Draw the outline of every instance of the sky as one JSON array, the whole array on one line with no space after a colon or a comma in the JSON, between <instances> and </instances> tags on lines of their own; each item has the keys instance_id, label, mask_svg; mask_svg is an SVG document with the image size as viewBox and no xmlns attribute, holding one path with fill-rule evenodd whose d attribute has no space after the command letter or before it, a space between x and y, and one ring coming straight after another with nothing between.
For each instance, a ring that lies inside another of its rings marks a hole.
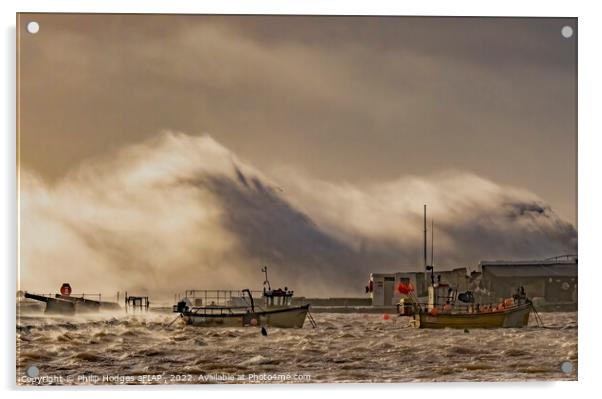
<instances>
[{"instance_id":1,"label":"sky","mask_svg":"<svg viewBox=\"0 0 602 399\"><path fill-rule=\"evenodd\" d=\"M480 261L540 259L577 252L576 37L565 39L560 32L566 24L577 28L575 19L365 17L20 14L18 26L18 94L20 235L18 287L47 293L68 279L76 291L163 293L170 299L175 291L193 288L224 289L257 288L260 265L269 265L276 278L304 295L332 296L361 294L369 272L422 271L422 209L428 203L429 225L433 218L437 268L465 267L474 271ZM23 27L33 19L41 25L38 34L29 34Z\"/></svg>"},{"instance_id":2,"label":"sky","mask_svg":"<svg viewBox=\"0 0 602 399\"><path fill-rule=\"evenodd\" d=\"M576 36L566 40L559 32L564 25L576 26L576 19L499 18L359 17L21 14L19 56L20 163L52 183L85 161L104 156L126 145L143 141L167 129L198 135L208 134L246 161L269 173L292 168L319 179L360 185L409 175L426 176L451 170L466 171L502 184L508 184L529 190L544 199L561 216L576 226L577 143L576 120ZM40 22L40 32L34 36L25 32L24 26L30 19Z\"/></svg>"}]
</instances>

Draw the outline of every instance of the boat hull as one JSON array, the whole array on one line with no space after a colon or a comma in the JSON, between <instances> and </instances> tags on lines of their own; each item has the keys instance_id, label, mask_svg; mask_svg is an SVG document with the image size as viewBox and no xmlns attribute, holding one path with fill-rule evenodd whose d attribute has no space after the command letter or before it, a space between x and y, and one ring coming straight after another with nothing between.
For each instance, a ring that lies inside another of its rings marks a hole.
<instances>
[{"instance_id":1,"label":"boat hull","mask_svg":"<svg viewBox=\"0 0 602 399\"><path fill-rule=\"evenodd\" d=\"M310 305L304 305L302 306L274 309L252 312L224 314L218 314L186 312L181 315L188 324L203 327L227 327L266 326L282 328L302 328L304 324Z\"/></svg>"},{"instance_id":2,"label":"boat hull","mask_svg":"<svg viewBox=\"0 0 602 399\"><path fill-rule=\"evenodd\" d=\"M432 315L425 313L414 314L414 325L419 328L464 328L468 329L481 328L521 328L527 326L531 308L531 304L524 304L501 311L486 313L454 314L444 314Z\"/></svg>"}]
</instances>

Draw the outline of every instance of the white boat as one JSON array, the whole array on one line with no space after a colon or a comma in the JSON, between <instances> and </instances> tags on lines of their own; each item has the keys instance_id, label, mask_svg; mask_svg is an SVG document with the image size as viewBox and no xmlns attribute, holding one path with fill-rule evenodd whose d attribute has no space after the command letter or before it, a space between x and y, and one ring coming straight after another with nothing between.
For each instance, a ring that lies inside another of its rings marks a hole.
<instances>
[{"instance_id":1,"label":"white boat","mask_svg":"<svg viewBox=\"0 0 602 399\"><path fill-rule=\"evenodd\" d=\"M207 305L207 295L203 304L203 298L191 298L187 296L173 307L173 311L179 313L188 325L207 327L262 327L266 326L284 328L302 328L309 311L310 304L292 306L292 300L294 292L286 288L272 290L267 277L267 267L262 269L266 276L261 304L255 302L251 290L247 289L240 291L240 295L236 295L231 291L222 291L229 294L220 297L226 303L222 304L213 300ZM186 293L206 292L207 291L191 290ZM194 302L200 302L202 306L193 306Z\"/></svg>"}]
</instances>

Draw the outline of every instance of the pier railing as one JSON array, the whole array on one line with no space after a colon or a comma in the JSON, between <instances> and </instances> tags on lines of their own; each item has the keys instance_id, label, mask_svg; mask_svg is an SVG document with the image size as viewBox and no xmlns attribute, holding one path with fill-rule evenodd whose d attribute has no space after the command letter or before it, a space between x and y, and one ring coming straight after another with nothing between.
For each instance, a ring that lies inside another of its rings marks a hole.
<instances>
[{"instance_id":1,"label":"pier railing","mask_svg":"<svg viewBox=\"0 0 602 399\"><path fill-rule=\"evenodd\" d=\"M101 297L102 297L100 293L87 293L73 294L68 295L72 298L92 299L94 300L101 301ZM49 298L55 298L57 294L47 293L35 293L35 295L43 296Z\"/></svg>"}]
</instances>

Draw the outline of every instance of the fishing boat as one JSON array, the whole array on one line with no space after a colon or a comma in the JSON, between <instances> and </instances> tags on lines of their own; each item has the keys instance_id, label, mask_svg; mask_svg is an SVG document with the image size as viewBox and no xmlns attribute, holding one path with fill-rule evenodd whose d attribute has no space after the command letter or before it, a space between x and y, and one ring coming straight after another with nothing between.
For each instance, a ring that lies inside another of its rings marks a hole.
<instances>
[{"instance_id":1,"label":"fishing boat","mask_svg":"<svg viewBox=\"0 0 602 399\"><path fill-rule=\"evenodd\" d=\"M521 328L527 326L530 313L533 307L531 302L526 296L521 286L518 291L512 298L505 299L499 303L486 305L476 304L471 300L469 292L460 294L467 302L458 301L455 290L448 288L445 284L439 285L435 284L429 287L429 301L426 307L418 306L413 315L413 325L418 328L458 328L463 329L486 328ZM437 301L443 297L444 301Z\"/></svg>"},{"instance_id":2,"label":"fishing boat","mask_svg":"<svg viewBox=\"0 0 602 399\"><path fill-rule=\"evenodd\" d=\"M256 302L250 289L240 290L240 295L232 291L221 291L222 295L217 298L206 295L208 291L200 290L188 290L187 294L204 293L204 297L194 297L186 296L173 307L173 311L180 314L187 324L196 326L209 327L257 327L302 328L309 313L309 304L293 306L292 301L294 293L286 287L282 289L272 289L267 276L267 266L261 269L265 274L264 286L261 300ZM313 320L309 314L310 321L314 324ZM192 305L198 303L202 304L199 306Z\"/></svg>"},{"instance_id":3,"label":"fishing boat","mask_svg":"<svg viewBox=\"0 0 602 399\"><path fill-rule=\"evenodd\" d=\"M425 279L430 271L430 283L428 287L428 301L422 304L414 294L414 288L409 284L400 283L397 288L398 292L407 297L401 300L398 308L400 315L409 315L413 318L412 325L418 328L458 328L463 329L486 328L521 328L527 326L531 310L534 310L533 304L527 297L523 287L519 287L514 295L510 298L501 299L498 303L486 304L476 303L473 293L469 291L458 293L456 289L447 284L440 282L440 275L435 283L433 260L432 237L431 241L431 264L427 264L427 253L426 204L424 210L424 249ZM435 227L433 222L432 231Z\"/></svg>"}]
</instances>

